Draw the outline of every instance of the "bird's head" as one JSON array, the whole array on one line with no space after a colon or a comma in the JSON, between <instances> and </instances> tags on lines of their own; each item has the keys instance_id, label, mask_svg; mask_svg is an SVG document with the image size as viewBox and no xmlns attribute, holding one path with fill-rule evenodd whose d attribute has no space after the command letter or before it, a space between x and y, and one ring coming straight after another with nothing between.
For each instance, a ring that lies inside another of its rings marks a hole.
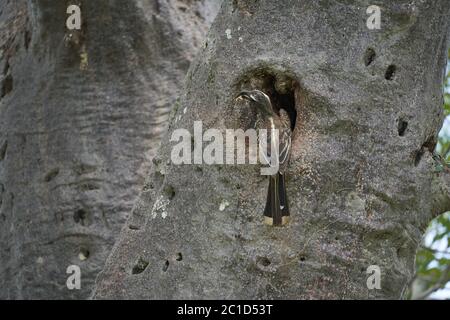
<instances>
[{"instance_id":1,"label":"bird's head","mask_svg":"<svg viewBox=\"0 0 450 320\"><path fill-rule=\"evenodd\" d=\"M259 90L254 90L246 91L247 90L243 91L238 95L236 99L243 99L247 100L253 105L257 108L257 110L263 114L263 115L268 116L273 115L274 111L273 110L271 101L268 95L263 92Z\"/></svg>"}]
</instances>

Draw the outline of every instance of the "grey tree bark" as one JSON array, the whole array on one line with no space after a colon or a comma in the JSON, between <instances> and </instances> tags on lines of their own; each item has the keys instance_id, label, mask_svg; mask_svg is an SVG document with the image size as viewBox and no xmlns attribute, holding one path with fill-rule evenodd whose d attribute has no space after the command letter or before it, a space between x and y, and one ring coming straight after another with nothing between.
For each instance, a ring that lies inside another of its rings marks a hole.
<instances>
[{"instance_id":1,"label":"grey tree bark","mask_svg":"<svg viewBox=\"0 0 450 320\"><path fill-rule=\"evenodd\" d=\"M30 299L86 298L91 294L95 277L100 270L141 188L162 133L165 129L170 108L175 101L193 56L203 41L205 33L218 9L218 2L214 0L185 1L175 0L99 0L93 1L5 0L0 3L0 161L0 299ZM83 23L80 32L66 29L67 9L70 4L81 5ZM68 291L66 267L77 264L81 269L81 290Z\"/></svg>"},{"instance_id":2,"label":"grey tree bark","mask_svg":"<svg viewBox=\"0 0 450 320\"><path fill-rule=\"evenodd\" d=\"M366 25L368 1L260 1L228 0L223 5L210 31L205 48L191 67L181 101L171 117L169 130L153 163L151 174L130 218L97 281L95 298L123 298L296 299L401 298L414 272L415 252L425 228L433 215L449 209L448 193L443 193L437 181L432 154L437 133L442 124L442 89L448 40L450 2L446 1L383 1L381 30L369 30ZM288 227L274 228L262 225L267 183L257 166L172 165L170 159L172 145L169 139L176 128L187 128L192 134L194 121L203 120L203 129L249 128L255 115L247 109L236 105L233 99L242 88L263 89L296 110L296 123L287 183L292 219ZM368 290L366 269L372 265L380 266L381 273L381 290Z\"/></svg>"}]
</instances>

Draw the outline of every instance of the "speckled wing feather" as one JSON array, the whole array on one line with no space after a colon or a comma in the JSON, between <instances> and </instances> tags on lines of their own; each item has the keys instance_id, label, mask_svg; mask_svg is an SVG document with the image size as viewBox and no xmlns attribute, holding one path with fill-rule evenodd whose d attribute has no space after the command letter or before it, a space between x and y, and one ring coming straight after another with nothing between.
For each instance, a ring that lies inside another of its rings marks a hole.
<instances>
[{"instance_id":1,"label":"speckled wing feather","mask_svg":"<svg viewBox=\"0 0 450 320\"><path fill-rule=\"evenodd\" d=\"M266 120L267 124L263 127L267 128L267 152L263 152L266 163L269 163L274 152L272 152L272 146L271 144L274 140L274 146L278 145L278 149L275 153L278 157L279 162L280 172L283 172L288 163L290 154L291 146L291 133L289 116L284 110L280 110L280 116L273 117L272 120ZM274 133L274 129L278 129L278 137Z\"/></svg>"}]
</instances>

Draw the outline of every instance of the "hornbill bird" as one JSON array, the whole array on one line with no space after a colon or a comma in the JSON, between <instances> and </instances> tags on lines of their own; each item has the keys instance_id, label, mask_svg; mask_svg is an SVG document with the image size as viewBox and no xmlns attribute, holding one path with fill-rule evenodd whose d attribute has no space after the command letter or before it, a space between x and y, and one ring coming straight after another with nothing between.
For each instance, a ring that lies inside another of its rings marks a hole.
<instances>
[{"instance_id":1,"label":"hornbill bird","mask_svg":"<svg viewBox=\"0 0 450 320\"><path fill-rule=\"evenodd\" d=\"M278 152L271 152L268 147L267 156L278 155L279 163L279 169L277 173L270 176L268 192L264 214L264 222L269 225L280 226L287 224L290 216L285 181L285 171L288 163L291 147L291 138L292 132L290 119L288 113L283 109L275 110L268 95L259 90L253 90L249 91L242 91L237 98L242 98L249 101L251 106L257 110L257 114L256 129L267 129L267 146L273 145L278 147ZM278 137L272 133L278 129ZM279 141L271 141L275 139Z\"/></svg>"}]
</instances>

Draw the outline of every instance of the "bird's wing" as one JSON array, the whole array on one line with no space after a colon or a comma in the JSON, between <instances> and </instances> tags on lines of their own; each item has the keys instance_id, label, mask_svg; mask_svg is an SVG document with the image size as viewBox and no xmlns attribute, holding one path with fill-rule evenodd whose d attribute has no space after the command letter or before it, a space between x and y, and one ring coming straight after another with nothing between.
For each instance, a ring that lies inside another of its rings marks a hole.
<instances>
[{"instance_id":1,"label":"bird's wing","mask_svg":"<svg viewBox=\"0 0 450 320\"><path fill-rule=\"evenodd\" d=\"M264 153L264 158L267 163L271 163L272 156L277 156L280 166L284 165L288 161L290 152L291 144L291 137L290 122L287 124L280 118L273 120L269 127L267 138L267 153ZM278 150L272 150L272 142L276 146L278 146ZM278 129L278 136L275 134L274 129Z\"/></svg>"},{"instance_id":2,"label":"bird's wing","mask_svg":"<svg viewBox=\"0 0 450 320\"><path fill-rule=\"evenodd\" d=\"M288 160L290 152L291 144L291 133L289 127L288 130L285 129L280 131L280 139L279 137L280 142L279 161L280 165L281 165L285 164Z\"/></svg>"},{"instance_id":3,"label":"bird's wing","mask_svg":"<svg viewBox=\"0 0 450 320\"><path fill-rule=\"evenodd\" d=\"M271 124L270 123L267 132L266 143L265 150L263 150L263 155L266 162L266 164L271 164L272 155L276 153L272 151L272 145L277 146L279 142L279 136L276 136L274 131L275 127Z\"/></svg>"}]
</instances>

